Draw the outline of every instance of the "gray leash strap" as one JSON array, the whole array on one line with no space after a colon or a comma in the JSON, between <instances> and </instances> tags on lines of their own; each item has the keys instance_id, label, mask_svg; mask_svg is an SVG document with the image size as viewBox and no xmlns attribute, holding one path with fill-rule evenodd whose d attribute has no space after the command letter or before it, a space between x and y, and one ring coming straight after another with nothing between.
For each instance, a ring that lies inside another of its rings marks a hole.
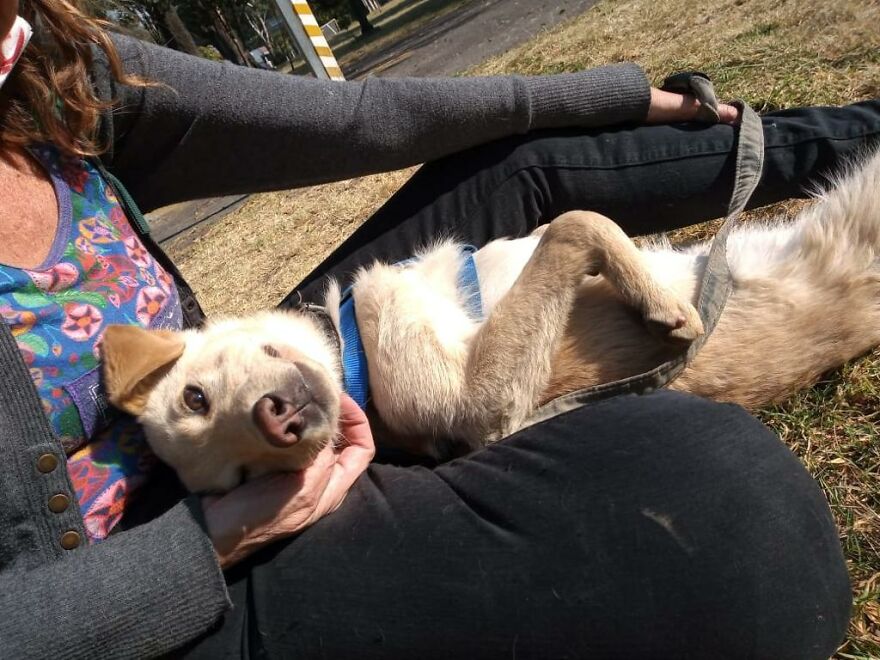
<instances>
[{"instance_id":1,"label":"gray leash strap","mask_svg":"<svg viewBox=\"0 0 880 660\"><path fill-rule=\"evenodd\" d=\"M581 390L559 397L539 408L529 420L530 425L593 401L627 393L645 394L667 386L689 365L714 331L733 286L726 255L728 237L760 180L764 159L764 144L762 124L759 116L743 101L733 101L742 113L736 148L736 158L734 188L724 222L714 238L700 283L699 295L696 307L701 317L705 332L689 346L687 351L647 372L616 381Z\"/></svg>"},{"instance_id":2,"label":"gray leash strap","mask_svg":"<svg viewBox=\"0 0 880 660\"><path fill-rule=\"evenodd\" d=\"M660 89L680 94L691 94L696 97L700 104L697 110L696 120L708 123L718 123L720 118L717 100L712 82L706 74L698 71L685 71L666 77Z\"/></svg>"}]
</instances>

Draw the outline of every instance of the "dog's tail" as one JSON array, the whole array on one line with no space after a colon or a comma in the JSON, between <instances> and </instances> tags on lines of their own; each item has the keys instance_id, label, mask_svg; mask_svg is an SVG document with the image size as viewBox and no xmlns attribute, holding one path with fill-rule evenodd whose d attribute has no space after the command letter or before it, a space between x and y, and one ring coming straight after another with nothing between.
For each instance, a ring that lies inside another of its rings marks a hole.
<instances>
[{"instance_id":1,"label":"dog's tail","mask_svg":"<svg viewBox=\"0 0 880 660\"><path fill-rule=\"evenodd\" d=\"M790 240L770 263L776 277L801 277L831 287L845 283L852 284L864 277L874 278L880 269L880 149L872 155L846 168L844 172L831 178L831 184L815 193L816 202L801 213L793 224Z\"/></svg>"}]
</instances>

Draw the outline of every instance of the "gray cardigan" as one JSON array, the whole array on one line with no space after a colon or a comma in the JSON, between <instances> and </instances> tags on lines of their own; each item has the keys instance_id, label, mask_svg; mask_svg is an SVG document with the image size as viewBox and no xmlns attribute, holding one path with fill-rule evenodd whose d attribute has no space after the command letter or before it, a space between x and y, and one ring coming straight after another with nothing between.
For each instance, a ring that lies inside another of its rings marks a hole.
<instances>
[{"instance_id":1,"label":"gray cardigan","mask_svg":"<svg viewBox=\"0 0 880 660\"><path fill-rule=\"evenodd\" d=\"M135 90L115 84L101 56L93 67L93 82L103 98L119 100L114 110L105 114L100 131L110 148L103 161L128 187L145 210L178 201L214 195L290 188L417 164L492 139L537 128L602 125L643 120L649 103L649 83L634 65L620 65L578 73L538 78L512 76L468 79L369 79L363 82L333 83L213 63L119 37L116 41L128 70L164 84ZM0 655L11 658L148 657L165 653L203 634L229 607L225 583L204 527L199 500L192 495L150 522L112 536L100 545L71 547L84 533L61 449L42 410L32 381L8 327L0 322ZM69 495L73 503L62 513L52 513L46 503L58 492Z\"/></svg>"}]
</instances>

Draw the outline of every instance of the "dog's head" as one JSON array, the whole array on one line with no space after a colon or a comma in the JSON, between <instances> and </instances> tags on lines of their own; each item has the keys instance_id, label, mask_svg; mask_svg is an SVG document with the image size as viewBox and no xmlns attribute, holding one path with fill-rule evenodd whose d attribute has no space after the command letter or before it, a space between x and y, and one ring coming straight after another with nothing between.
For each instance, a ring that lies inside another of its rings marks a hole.
<instances>
[{"instance_id":1,"label":"dog's head","mask_svg":"<svg viewBox=\"0 0 880 660\"><path fill-rule=\"evenodd\" d=\"M199 331L150 331L131 326L110 326L101 344L106 389L110 403L138 418L156 455L175 469L186 487L195 492L226 491L248 478L270 472L296 470L308 465L325 445L336 438L341 393L339 359L334 341L311 315L292 312L269 312L247 318L220 320Z\"/></svg>"}]
</instances>

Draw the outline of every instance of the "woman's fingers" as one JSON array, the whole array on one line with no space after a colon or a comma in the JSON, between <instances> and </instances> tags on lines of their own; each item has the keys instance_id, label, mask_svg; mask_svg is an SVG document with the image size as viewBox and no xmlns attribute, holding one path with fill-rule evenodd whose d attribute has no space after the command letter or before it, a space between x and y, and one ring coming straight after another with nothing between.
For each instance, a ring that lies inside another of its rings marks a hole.
<instances>
[{"instance_id":1,"label":"woman's fingers","mask_svg":"<svg viewBox=\"0 0 880 660\"><path fill-rule=\"evenodd\" d=\"M340 431L347 445L375 451L374 441L367 417L364 412L350 396L342 393L340 403Z\"/></svg>"},{"instance_id":2,"label":"woman's fingers","mask_svg":"<svg viewBox=\"0 0 880 660\"><path fill-rule=\"evenodd\" d=\"M341 404L340 427L344 442L338 447L330 443L319 452L311 464L299 472L281 473L249 481L220 497L206 497L202 499L209 530L222 565L228 567L274 539L290 536L301 531L338 507L356 480L366 469L375 454L375 446L366 416L351 398L343 394Z\"/></svg>"},{"instance_id":3,"label":"woman's fingers","mask_svg":"<svg viewBox=\"0 0 880 660\"><path fill-rule=\"evenodd\" d=\"M700 104L693 95L675 93L651 88L651 100L646 122L653 124L683 122L696 120ZM735 107L728 104L718 104L719 122L733 124L739 122L739 110Z\"/></svg>"},{"instance_id":4,"label":"woman's fingers","mask_svg":"<svg viewBox=\"0 0 880 660\"><path fill-rule=\"evenodd\" d=\"M696 115L697 103L694 97L690 95L683 95L652 88L649 110L646 119L647 123L657 124L692 120Z\"/></svg>"},{"instance_id":5,"label":"woman's fingers","mask_svg":"<svg viewBox=\"0 0 880 660\"><path fill-rule=\"evenodd\" d=\"M343 394L341 399L340 430L343 436L343 443L337 451L336 460L331 477L315 512L316 519L338 508L354 483L366 469L375 454L375 445L368 421L363 411L347 394Z\"/></svg>"},{"instance_id":6,"label":"woman's fingers","mask_svg":"<svg viewBox=\"0 0 880 660\"><path fill-rule=\"evenodd\" d=\"M328 445L306 469L298 472L280 473L248 481L220 497L203 497L202 501L207 526L221 565L227 568L273 540L289 536L299 531L315 520L314 513L321 505L324 494L332 477L336 459L334 449Z\"/></svg>"},{"instance_id":7,"label":"woman's fingers","mask_svg":"<svg viewBox=\"0 0 880 660\"><path fill-rule=\"evenodd\" d=\"M732 124L737 124L740 120L740 111L737 107L727 104L720 104L718 109L719 115L719 120L721 123Z\"/></svg>"}]
</instances>

